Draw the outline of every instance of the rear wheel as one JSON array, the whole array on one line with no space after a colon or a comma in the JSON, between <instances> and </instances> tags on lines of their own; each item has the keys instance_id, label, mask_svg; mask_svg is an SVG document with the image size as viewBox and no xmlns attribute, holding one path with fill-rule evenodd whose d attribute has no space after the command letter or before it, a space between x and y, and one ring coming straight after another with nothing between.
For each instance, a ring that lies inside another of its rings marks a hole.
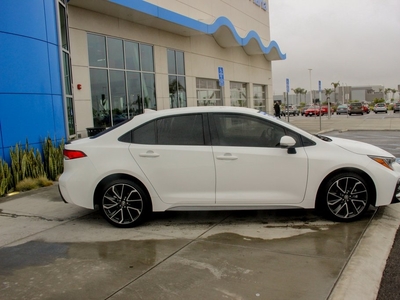
<instances>
[{"instance_id":1,"label":"rear wheel","mask_svg":"<svg viewBox=\"0 0 400 300\"><path fill-rule=\"evenodd\" d=\"M140 186L130 180L122 179L116 179L105 185L101 193L100 210L104 218L111 224L117 227L133 227L143 222L151 211L150 201Z\"/></svg>"},{"instance_id":2,"label":"rear wheel","mask_svg":"<svg viewBox=\"0 0 400 300\"><path fill-rule=\"evenodd\" d=\"M356 173L343 173L335 176L328 180L324 186L322 186L318 194L317 201L317 207L330 219L335 221L346 222L359 219L365 213L369 206L371 194L364 179Z\"/></svg>"}]
</instances>

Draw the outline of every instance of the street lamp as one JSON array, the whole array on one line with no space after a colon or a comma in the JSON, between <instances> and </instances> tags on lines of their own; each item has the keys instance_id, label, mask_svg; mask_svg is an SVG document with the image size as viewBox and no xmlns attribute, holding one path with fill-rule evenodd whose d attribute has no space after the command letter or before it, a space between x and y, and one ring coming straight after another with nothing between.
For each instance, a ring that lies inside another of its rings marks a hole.
<instances>
[{"instance_id":1,"label":"street lamp","mask_svg":"<svg viewBox=\"0 0 400 300\"><path fill-rule=\"evenodd\" d=\"M310 102L311 106L313 104L312 93L312 86L311 73L312 69L308 69L309 71L310 88Z\"/></svg>"}]
</instances>

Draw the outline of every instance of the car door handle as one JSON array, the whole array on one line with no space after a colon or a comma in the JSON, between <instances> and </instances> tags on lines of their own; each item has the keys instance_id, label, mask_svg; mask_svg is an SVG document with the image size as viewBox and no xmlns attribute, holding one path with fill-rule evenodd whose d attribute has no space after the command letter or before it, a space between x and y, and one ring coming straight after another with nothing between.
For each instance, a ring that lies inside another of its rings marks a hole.
<instances>
[{"instance_id":1,"label":"car door handle","mask_svg":"<svg viewBox=\"0 0 400 300\"><path fill-rule=\"evenodd\" d=\"M231 155L233 154L227 153L226 154L218 156L217 157L218 160L236 160L239 158L236 156Z\"/></svg>"},{"instance_id":2,"label":"car door handle","mask_svg":"<svg viewBox=\"0 0 400 300\"><path fill-rule=\"evenodd\" d=\"M153 151L150 150L145 153L140 153L139 156L142 157L158 157L161 155L157 153L156 153Z\"/></svg>"}]
</instances>

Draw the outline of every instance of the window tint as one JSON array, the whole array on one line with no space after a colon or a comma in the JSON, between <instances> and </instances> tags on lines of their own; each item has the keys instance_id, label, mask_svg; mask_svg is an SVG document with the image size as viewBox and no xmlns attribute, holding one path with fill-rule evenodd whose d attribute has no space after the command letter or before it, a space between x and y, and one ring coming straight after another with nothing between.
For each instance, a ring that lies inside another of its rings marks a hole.
<instances>
[{"instance_id":1,"label":"window tint","mask_svg":"<svg viewBox=\"0 0 400 300\"><path fill-rule=\"evenodd\" d=\"M161 119L157 120L157 138L158 144L167 145L204 145L204 141L203 122L202 115L198 114L194 114L192 115L174 116Z\"/></svg>"},{"instance_id":2,"label":"window tint","mask_svg":"<svg viewBox=\"0 0 400 300\"><path fill-rule=\"evenodd\" d=\"M132 140L133 138L133 143L140 144L156 144L155 125L155 120L151 122L146 124L134 130L133 129L133 133Z\"/></svg>"},{"instance_id":3,"label":"window tint","mask_svg":"<svg viewBox=\"0 0 400 300\"><path fill-rule=\"evenodd\" d=\"M230 114L214 114L214 120L216 127L212 134L212 141L213 145L230 146L255 147L274 147L279 146L280 138L285 135L285 131L283 127L267 121L257 118L242 115ZM296 140L300 140L298 136Z\"/></svg>"}]
</instances>

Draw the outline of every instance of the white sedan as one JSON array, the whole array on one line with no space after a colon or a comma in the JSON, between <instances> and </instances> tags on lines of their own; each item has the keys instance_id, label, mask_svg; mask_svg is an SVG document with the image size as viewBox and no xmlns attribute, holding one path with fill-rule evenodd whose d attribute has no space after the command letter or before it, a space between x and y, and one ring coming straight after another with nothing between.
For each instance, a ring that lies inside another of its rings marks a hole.
<instances>
[{"instance_id":1,"label":"white sedan","mask_svg":"<svg viewBox=\"0 0 400 300\"><path fill-rule=\"evenodd\" d=\"M107 221L118 227L130 227L142 223L152 211L182 210L232 210L300 208L316 208L334 221L349 221L359 219L370 205L381 206L400 201L400 166L393 155L373 145L344 139L310 134L277 118L253 109L233 107L191 107L156 111L148 111L95 136L74 141L65 146L64 171L59 181L60 194L66 202L93 209L97 206Z\"/></svg>"}]
</instances>

